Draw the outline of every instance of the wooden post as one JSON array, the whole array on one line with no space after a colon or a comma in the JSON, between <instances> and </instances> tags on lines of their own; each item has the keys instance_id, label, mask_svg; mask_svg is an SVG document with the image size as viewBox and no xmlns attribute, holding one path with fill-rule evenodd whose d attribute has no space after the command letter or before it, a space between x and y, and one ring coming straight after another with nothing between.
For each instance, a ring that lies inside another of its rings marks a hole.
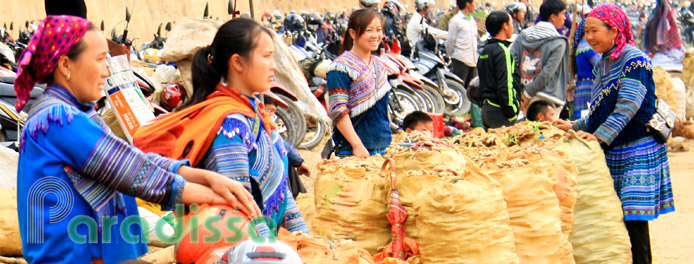
<instances>
[{"instance_id":1,"label":"wooden post","mask_svg":"<svg viewBox=\"0 0 694 264\"><path fill-rule=\"evenodd\" d=\"M574 9L574 13L568 41L569 45L569 68L570 74L569 83L567 89L567 96L566 101L573 101L574 96L573 95L574 89L576 85L574 79L577 72L575 65L576 58L574 46L576 30L577 30L577 23L578 5L576 5ZM585 0L583 0L581 4L581 13L583 13L583 8L585 5Z\"/></svg>"}]
</instances>

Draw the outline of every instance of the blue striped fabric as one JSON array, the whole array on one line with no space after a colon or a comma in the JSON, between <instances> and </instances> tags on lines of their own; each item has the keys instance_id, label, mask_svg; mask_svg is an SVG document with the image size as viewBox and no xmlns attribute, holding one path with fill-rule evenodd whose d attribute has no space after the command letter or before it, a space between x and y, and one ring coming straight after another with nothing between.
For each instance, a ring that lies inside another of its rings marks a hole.
<instances>
[{"instance_id":1,"label":"blue striped fabric","mask_svg":"<svg viewBox=\"0 0 694 264\"><path fill-rule=\"evenodd\" d=\"M673 193L671 185L670 173L666 145L659 143L650 137L615 147L605 152L608 167L614 180L615 188L622 202L624 216L627 221L634 220L645 221L654 220L660 215L675 211Z\"/></svg>"},{"instance_id":2,"label":"blue striped fabric","mask_svg":"<svg viewBox=\"0 0 694 264\"><path fill-rule=\"evenodd\" d=\"M302 231L308 233L308 229L288 187L286 152L283 141L277 131L273 131L271 136L264 132L263 126L261 126L258 135L252 133L253 118L248 118L239 114L230 114L223 122L219 132L202 161L205 169L211 170L240 182L250 191L251 187L251 178L258 183L261 193L256 195L261 195L263 202L262 206L264 215L269 216L290 231Z\"/></svg>"}]
</instances>

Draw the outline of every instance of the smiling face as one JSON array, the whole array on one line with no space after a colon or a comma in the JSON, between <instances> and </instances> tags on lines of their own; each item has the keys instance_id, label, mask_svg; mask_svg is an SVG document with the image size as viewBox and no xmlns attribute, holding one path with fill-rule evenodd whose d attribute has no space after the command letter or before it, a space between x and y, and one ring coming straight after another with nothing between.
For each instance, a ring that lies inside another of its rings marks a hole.
<instances>
[{"instance_id":1,"label":"smiling face","mask_svg":"<svg viewBox=\"0 0 694 264\"><path fill-rule=\"evenodd\" d=\"M602 21L597 18L593 17L589 17L586 19L585 30L585 38L595 52L600 53L605 53L610 51L614 46L618 31L616 28L610 28Z\"/></svg>"},{"instance_id":2,"label":"smiling face","mask_svg":"<svg viewBox=\"0 0 694 264\"><path fill-rule=\"evenodd\" d=\"M381 20L376 16L367 26L359 37L354 29L349 29L351 37L355 40L354 43L355 48L371 52L378 50L380 43L383 38L383 34Z\"/></svg>"},{"instance_id":3,"label":"smiling face","mask_svg":"<svg viewBox=\"0 0 694 264\"><path fill-rule=\"evenodd\" d=\"M242 75L243 81L249 89L249 94L263 92L271 88L271 83L274 79L274 72L276 68L274 60L274 43L271 37L265 33L259 33L256 47L247 58L243 59L248 63L244 63L244 74Z\"/></svg>"}]
</instances>

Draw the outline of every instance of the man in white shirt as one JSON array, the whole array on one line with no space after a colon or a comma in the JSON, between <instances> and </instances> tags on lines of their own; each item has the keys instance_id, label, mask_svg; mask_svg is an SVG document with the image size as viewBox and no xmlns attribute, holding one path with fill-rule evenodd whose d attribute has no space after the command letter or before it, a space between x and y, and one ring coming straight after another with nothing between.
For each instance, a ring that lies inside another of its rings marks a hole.
<instances>
[{"instance_id":1,"label":"man in white shirt","mask_svg":"<svg viewBox=\"0 0 694 264\"><path fill-rule=\"evenodd\" d=\"M452 72L464 81L466 86L469 85L470 81L477 75L476 69L478 56L477 52L478 34L476 20L471 16L475 9L474 0L457 0L457 5L461 11L450 20L448 32L449 34L446 44L446 51L452 59L451 64Z\"/></svg>"},{"instance_id":2,"label":"man in white shirt","mask_svg":"<svg viewBox=\"0 0 694 264\"><path fill-rule=\"evenodd\" d=\"M406 33L407 37L414 48L415 45L421 48L421 45L418 45L419 41L423 39L424 34L427 32L433 36L437 39L447 39L447 31L438 29L433 27L429 26L427 22L429 12L431 8L434 4L429 0L415 0L415 7L417 12L413 15L409 22L407 26Z\"/></svg>"}]
</instances>

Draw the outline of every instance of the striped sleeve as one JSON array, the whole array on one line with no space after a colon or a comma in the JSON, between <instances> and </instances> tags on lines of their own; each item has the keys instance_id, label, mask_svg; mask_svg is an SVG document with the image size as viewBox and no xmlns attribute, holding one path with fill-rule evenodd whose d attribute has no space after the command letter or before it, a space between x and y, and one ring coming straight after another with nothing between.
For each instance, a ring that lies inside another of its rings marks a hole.
<instances>
[{"instance_id":1,"label":"striped sleeve","mask_svg":"<svg viewBox=\"0 0 694 264\"><path fill-rule=\"evenodd\" d=\"M103 194L100 188L106 188L117 191L152 202L164 205L179 203L185 181L181 178L176 181L176 174L170 171L175 162L157 158L156 162L148 155L112 134L105 131L95 122L83 113L75 113L69 114L68 106L57 105L45 110L56 115L67 115L62 117L63 122L49 123L51 129L46 129L45 138L59 153L53 153L60 156L66 166L77 171L82 177L75 178L74 186L81 192L93 194ZM158 166L163 162L168 168ZM96 201L102 197L90 197Z\"/></svg>"},{"instance_id":2,"label":"striped sleeve","mask_svg":"<svg viewBox=\"0 0 694 264\"><path fill-rule=\"evenodd\" d=\"M205 169L216 172L227 177L240 182L249 190L251 190L249 175L250 175L249 156L252 147L251 140L252 132L247 122L243 120L245 117L234 115L230 115L223 123L219 133L215 138L203 161Z\"/></svg>"},{"instance_id":3,"label":"striped sleeve","mask_svg":"<svg viewBox=\"0 0 694 264\"><path fill-rule=\"evenodd\" d=\"M349 112L349 89L352 81L347 73L335 70L327 73L327 80L329 100L329 114L334 123L336 122L345 116L348 116Z\"/></svg>"},{"instance_id":4,"label":"striped sleeve","mask_svg":"<svg viewBox=\"0 0 694 264\"><path fill-rule=\"evenodd\" d=\"M305 232L303 233L309 234L309 231L296 203L288 186L285 189L285 194L284 194L287 199L287 204L285 212L284 220L285 228L291 232L300 231Z\"/></svg>"},{"instance_id":5,"label":"striped sleeve","mask_svg":"<svg viewBox=\"0 0 694 264\"><path fill-rule=\"evenodd\" d=\"M605 122L598 127L594 134L597 138L609 145L620 134L622 130L632 119L640 107L646 95L647 89L642 82L647 78L644 75L648 74L648 70L642 67L638 67L631 70L625 77L621 79L621 83L618 90L618 98L613 112L608 117Z\"/></svg>"}]
</instances>

